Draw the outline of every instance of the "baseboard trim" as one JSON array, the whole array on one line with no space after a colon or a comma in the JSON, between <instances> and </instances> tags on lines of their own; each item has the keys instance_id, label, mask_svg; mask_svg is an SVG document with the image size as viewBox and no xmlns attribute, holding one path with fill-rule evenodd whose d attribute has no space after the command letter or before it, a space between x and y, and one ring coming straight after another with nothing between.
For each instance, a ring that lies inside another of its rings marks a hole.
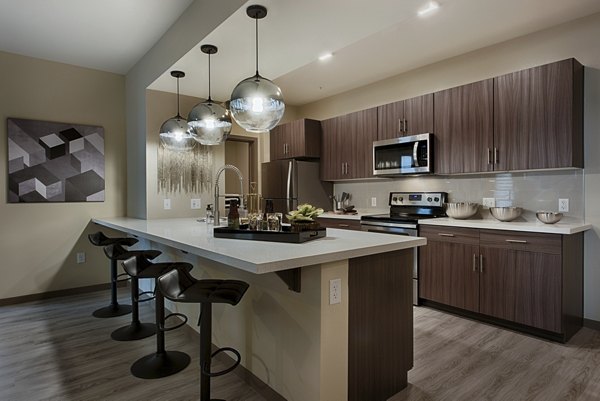
<instances>
[{"instance_id":1,"label":"baseboard trim","mask_svg":"<svg viewBox=\"0 0 600 401\"><path fill-rule=\"evenodd\" d=\"M240 364L230 373L234 374L256 391L261 397L268 401L286 401L286 399L270 387L250 371ZM183 327L191 341L195 341L199 343L199 333L188 324L183 326ZM225 353L222 352L215 356L215 359L228 366L234 363L234 359ZM213 352L217 350L217 348L213 343L212 348Z\"/></svg>"},{"instance_id":2,"label":"baseboard trim","mask_svg":"<svg viewBox=\"0 0 600 401\"><path fill-rule=\"evenodd\" d=\"M4 306L17 304L43 300L51 298L74 295L93 292L110 289L110 283L103 283L94 285L79 287L67 289L51 291L8 298L0 299L0 306ZM126 285L125 281L117 284L120 287Z\"/></svg>"},{"instance_id":3,"label":"baseboard trim","mask_svg":"<svg viewBox=\"0 0 600 401\"><path fill-rule=\"evenodd\" d=\"M591 329L600 331L600 321L589 319L584 318L583 321L583 326Z\"/></svg>"}]
</instances>

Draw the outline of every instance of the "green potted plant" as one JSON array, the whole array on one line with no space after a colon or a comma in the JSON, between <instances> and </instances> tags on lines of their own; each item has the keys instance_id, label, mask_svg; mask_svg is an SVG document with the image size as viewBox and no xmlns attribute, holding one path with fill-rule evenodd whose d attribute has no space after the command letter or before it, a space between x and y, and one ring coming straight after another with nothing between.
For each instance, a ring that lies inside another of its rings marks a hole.
<instances>
[{"instance_id":1,"label":"green potted plant","mask_svg":"<svg viewBox=\"0 0 600 401\"><path fill-rule=\"evenodd\" d=\"M286 215L291 224L291 230L296 232L320 229L320 224L313 219L315 218L323 213L323 208L316 208L309 204L302 204L297 207L297 210L291 211Z\"/></svg>"}]
</instances>

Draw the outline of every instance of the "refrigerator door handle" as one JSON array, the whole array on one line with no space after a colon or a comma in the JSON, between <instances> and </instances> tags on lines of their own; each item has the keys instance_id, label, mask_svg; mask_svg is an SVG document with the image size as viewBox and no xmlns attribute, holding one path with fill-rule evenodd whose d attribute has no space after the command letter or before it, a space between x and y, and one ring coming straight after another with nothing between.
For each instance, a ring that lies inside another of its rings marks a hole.
<instances>
[{"instance_id":1,"label":"refrigerator door handle","mask_svg":"<svg viewBox=\"0 0 600 401\"><path fill-rule=\"evenodd\" d=\"M287 184L287 199L291 201L292 195L292 175L293 165L293 161L289 161L288 165Z\"/></svg>"}]
</instances>

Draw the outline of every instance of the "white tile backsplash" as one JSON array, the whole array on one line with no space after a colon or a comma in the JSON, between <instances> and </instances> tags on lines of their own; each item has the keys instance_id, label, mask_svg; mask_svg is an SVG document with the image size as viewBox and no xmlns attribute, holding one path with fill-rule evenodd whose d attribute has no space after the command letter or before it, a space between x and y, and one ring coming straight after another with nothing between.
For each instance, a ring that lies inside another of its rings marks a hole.
<instances>
[{"instance_id":1,"label":"white tile backsplash","mask_svg":"<svg viewBox=\"0 0 600 401\"><path fill-rule=\"evenodd\" d=\"M496 206L519 206L525 210L524 217L528 219L535 219L535 211L540 210L558 211L558 198L569 198L570 211L564 215L571 219L584 220L584 172L580 169L568 170L504 173L473 175L445 176L422 176L375 180L335 183L333 192L338 195L345 191L352 194L351 203L359 209L367 211L386 208L390 191L439 191L448 192L450 201L469 201L482 203L484 197L496 198ZM377 208L371 208L371 197L377 197Z\"/></svg>"}]
</instances>

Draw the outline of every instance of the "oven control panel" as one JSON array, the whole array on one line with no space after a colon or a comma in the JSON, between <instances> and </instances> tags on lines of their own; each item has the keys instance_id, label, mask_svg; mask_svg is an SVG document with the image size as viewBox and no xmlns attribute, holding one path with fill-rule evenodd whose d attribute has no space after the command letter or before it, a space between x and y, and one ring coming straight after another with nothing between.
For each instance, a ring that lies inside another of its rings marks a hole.
<instances>
[{"instance_id":1,"label":"oven control panel","mask_svg":"<svg viewBox=\"0 0 600 401\"><path fill-rule=\"evenodd\" d=\"M446 200L446 193L442 192L391 192L389 196L389 206L414 206L437 207L442 207Z\"/></svg>"}]
</instances>

